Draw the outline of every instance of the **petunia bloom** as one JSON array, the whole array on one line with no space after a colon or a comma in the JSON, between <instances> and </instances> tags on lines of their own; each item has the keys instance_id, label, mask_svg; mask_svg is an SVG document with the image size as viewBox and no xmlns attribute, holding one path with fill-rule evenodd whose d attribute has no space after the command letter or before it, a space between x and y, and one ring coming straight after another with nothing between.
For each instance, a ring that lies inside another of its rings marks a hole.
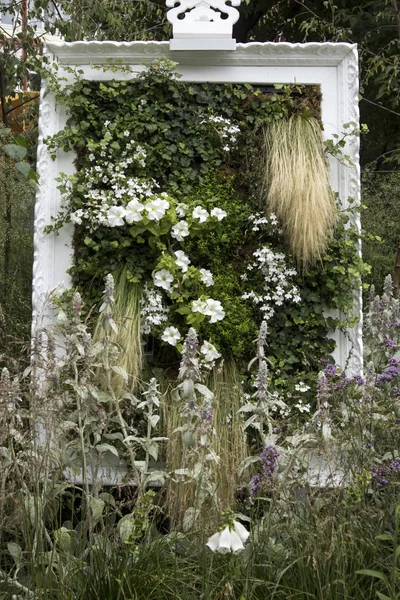
<instances>
[{"instance_id":1,"label":"petunia bloom","mask_svg":"<svg viewBox=\"0 0 400 600\"><path fill-rule=\"evenodd\" d=\"M214 283L213 276L212 274L209 270L205 269L200 269L199 271L201 275L201 281L208 287L212 286Z\"/></svg>"},{"instance_id":2,"label":"petunia bloom","mask_svg":"<svg viewBox=\"0 0 400 600\"><path fill-rule=\"evenodd\" d=\"M160 198L155 199L151 201L146 204L146 209L148 213L147 216L150 220L158 221L163 218L170 205L167 201Z\"/></svg>"},{"instance_id":3,"label":"petunia bloom","mask_svg":"<svg viewBox=\"0 0 400 600\"><path fill-rule=\"evenodd\" d=\"M221 355L217 350L214 345L207 341L204 341L200 349L200 353L204 355L204 361L207 362L211 362L219 358Z\"/></svg>"},{"instance_id":4,"label":"petunia bloom","mask_svg":"<svg viewBox=\"0 0 400 600\"><path fill-rule=\"evenodd\" d=\"M170 344L171 345L176 346L177 343L181 338L182 337L179 331L176 327L170 326L172 327L167 327L164 331L161 337L162 340Z\"/></svg>"},{"instance_id":5,"label":"petunia bloom","mask_svg":"<svg viewBox=\"0 0 400 600\"><path fill-rule=\"evenodd\" d=\"M109 210L107 214L107 224L111 227L121 226L125 224L124 219L126 213L125 209L121 206L112 206Z\"/></svg>"},{"instance_id":6,"label":"petunia bloom","mask_svg":"<svg viewBox=\"0 0 400 600\"><path fill-rule=\"evenodd\" d=\"M206 302L206 308L203 314L210 316L210 323L214 323L218 321L223 320L225 316L225 313L222 306L220 301L217 301L213 299L207 299Z\"/></svg>"},{"instance_id":7,"label":"petunia bloom","mask_svg":"<svg viewBox=\"0 0 400 600\"><path fill-rule=\"evenodd\" d=\"M227 215L227 212L221 209L216 207L211 210L211 216L216 217L218 220L219 221L223 220Z\"/></svg>"},{"instance_id":8,"label":"petunia bloom","mask_svg":"<svg viewBox=\"0 0 400 600\"><path fill-rule=\"evenodd\" d=\"M171 291L171 285L174 279L172 274L167 270L165 269L161 269L163 270L157 271L154 275L154 284L155 286L160 287L166 290L167 291Z\"/></svg>"},{"instance_id":9,"label":"petunia bloom","mask_svg":"<svg viewBox=\"0 0 400 600\"><path fill-rule=\"evenodd\" d=\"M181 220L171 228L171 236L179 241L184 241L184 237L187 237L189 234L189 230L187 221Z\"/></svg>"},{"instance_id":10,"label":"petunia bloom","mask_svg":"<svg viewBox=\"0 0 400 600\"><path fill-rule=\"evenodd\" d=\"M125 219L128 224L132 224L133 222L137 222L142 221L143 217L141 213L144 209L144 204L140 203L138 200L134 199L129 202L126 207L126 212Z\"/></svg>"},{"instance_id":11,"label":"petunia bloom","mask_svg":"<svg viewBox=\"0 0 400 600\"><path fill-rule=\"evenodd\" d=\"M176 259L176 263L178 267L180 267L183 273L187 272L188 268L188 266L191 262L187 255L182 251L181 250L174 252L174 253L177 258Z\"/></svg>"},{"instance_id":12,"label":"petunia bloom","mask_svg":"<svg viewBox=\"0 0 400 600\"><path fill-rule=\"evenodd\" d=\"M200 206L196 206L192 213L192 217L195 219L198 219L200 223L202 223L206 222L209 216L209 215L208 211Z\"/></svg>"}]
</instances>

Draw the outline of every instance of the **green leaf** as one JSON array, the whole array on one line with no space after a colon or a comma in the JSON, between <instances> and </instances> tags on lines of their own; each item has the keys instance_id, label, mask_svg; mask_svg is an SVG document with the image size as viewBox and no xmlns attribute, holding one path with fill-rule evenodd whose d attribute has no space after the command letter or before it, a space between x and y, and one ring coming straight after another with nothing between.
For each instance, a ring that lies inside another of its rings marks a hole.
<instances>
[{"instance_id":1,"label":"green leaf","mask_svg":"<svg viewBox=\"0 0 400 600\"><path fill-rule=\"evenodd\" d=\"M29 163L25 162L17 162L15 165L16 169L26 177L30 177L29 176L31 169Z\"/></svg>"},{"instance_id":2,"label":"green leaf","mask_svg":"<svg viewBox=\"0 0 400 600\"><path fill-rule=\"evenodd\" d=\"M376 591L377 597L378 595L379 600L391 600L393 599L388 596L378 591Z\"/></svg>"},{"instance_id":3,"label":"green leaf","mask_svg":"<svg viewBox=\"0 0 400 600\"><path fill-rule=\"evenodd\" d=\"M105 452L109 451L110 452L116 456L119 457L118 450L113 446L109 444L104 443L96 446L97 451L100 452Z\"/></svg>"},{"instance_id":4,"label":"green leaf","mask_svg":"<svg viewBox=\"0 0 400 600\"><path fill-rule=\"evenodd\" d=\"M27 150L21 146L16 144L7 144L3 146L3 150L8 156L14 160L18 161L22 161L26 156L27 152Z\"/></svg>"},{"instance_id":5,"label":"green leaf","mask_svg":"<svg viewBox=\"0 0 400 600\"><path fill-rule=\"evenodd\" d=\"M93 498L90 503L90 507L92 512L93 517L95 521L99 520L102 515L105 505L105 501L98 498Z\"/></svg>"},{"instance_id":6,"label":"green leaf","mask_svg":"<svg viewBox=\"0 0 400 600\"><path fill-rule=\"evenodd\" d=\"M388 587L389 583L384 573L373 570L367 569L362 569L364 570L360 570L356 571L356 573L361 575L365 575L379 579L384 582Z\"/></svg>"},{"instance_id":7,"label":"green leaf","mask_svg":"<svg viewBox=\"0 0 400 600\"><path fill-rule=\"evenodd\" d=\"M20 568L22 563L23 553L22 549L17 543L11 542L6 545L10 554L13 558L18 569Z\"/></svg>"},{"instance_id":8,"label":"green leaf","mask_svg":"<svg viewBox=\"0 0 400 600\"><path fill-rule=\"evenodd\" d=\"M28 149L28 143L25 137L21 135L16 135L15 138L14 138L17 145L22 147L26 149Z\"/></svg>"}]
</instances>

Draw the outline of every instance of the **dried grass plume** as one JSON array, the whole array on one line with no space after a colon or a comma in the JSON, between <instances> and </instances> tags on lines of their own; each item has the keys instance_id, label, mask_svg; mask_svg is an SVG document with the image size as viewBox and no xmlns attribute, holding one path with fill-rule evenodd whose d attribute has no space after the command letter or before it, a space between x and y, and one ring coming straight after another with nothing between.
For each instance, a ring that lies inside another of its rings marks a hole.
<instances>
[{"instance_id":1,"label":"dried grass plume","mask_svg":"<svg viewBox=\"0 0 400 600\"><path fill-rule=\"evenodd\" d=\"M330 186L328 165L325 154L322 134L319 122L314 118L305 118L295 115L287 119L283 119L272 124L265 133L265 168L263 186L263 195L265 199L267 212L276 214L282 225L295 258L304 267L321 259L326 249L335 222L336 210L335 200Z\"/></svg>"}]
</instances>

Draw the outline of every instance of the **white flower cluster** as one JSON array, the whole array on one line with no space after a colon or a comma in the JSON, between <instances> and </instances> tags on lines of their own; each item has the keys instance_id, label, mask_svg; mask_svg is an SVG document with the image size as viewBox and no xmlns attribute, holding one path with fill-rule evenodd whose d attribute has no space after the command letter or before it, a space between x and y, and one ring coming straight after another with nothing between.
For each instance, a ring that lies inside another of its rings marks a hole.
<instances>
[{"instance_id":1,"label":"white flower cluster","mask_svg":"<svg viewBox=\"0 0 400 600\"><path fill-rule=\"evenodd\" d=\"M277 233L282 233L283 230L277 229L278 225L278 220L275 214L271 213L268 217L260 213L254 213L249 216L249 220L252 226L252 231L255 232L259 231L262 226L272 228L273 230L277 230Z\"/></svg>"},{"instance_id":2,"label":"white flower cluster","mask_svg":"<svg viewBox=\"0 0 400 600\"><path fill-rule=\"evenodd\" d=\"M237 142L237 136L240 132L240 128L236 125L232 125L230 119L219 116L210 115L208 119L211 123L215 124L219 134L225 144L223 150L229 152L232 146Z\"/></svg>"},{"instance_id":3,"label":"white flower cluster","mask_svg":"<svg viewBox=\"0 0 400 600\"><path fill-rule=\"evenodd\" d=\"M160 325L168 319L168 315L169 309L163 305L162 296L159 292L150 287L146 284L144 287L141 302L141 332L146 335L150 334L152 332L153 328Z\"/></svg>"},{"instance_id":4,"label":"white flower cluster","mask_svg":"<svg viewBox=\"0 0 400 600\"><path fill-rule=\"evenodd\" d=\"M303 381L301 381L297 384L295 384L295 390L299 392L304 393L310 390L310 386L306 385Z\"/></svg>"},{"instance_id":5,"label":"white flower cluster","mask_svg":"<svg viewBox=\"0 0 400 600\"><path fill-rule=\"evenodd\" d=\"M254 304L258 306L263 313L263 317L266 321L273 316L276 306L282 306L287 300L298 304L301 300L298 288L291 282L291 278L297 275L296 269L287 268L284 254L273 251L269 246L264 246L253 253L255 260L246 267L250 271L257 269L261 271L264 281L264 294L258 294L253 291L247 292L241 298L251 300Z\"/></svg>"},{"instance_id":6,"label":"white flower cluster","mask_svg":"<svg viewBox=\"0 0 400 600\"><path fill-rule=\"evenodd\" d=\"M160 221L165 215L170 206L169 202L164 198L168 197L166 193L161 193L160 197L151 198L145 205L136 198L132 200L125 206L115 205L110 208L107 213L107 223L109 227L123 226L125 223L130 224L141 222L144 217L152 221Z\"/></svg>"},{"instance_id":7,"label":"white flower cluster","mask_svg":"<svg viewBox=\"0 0 400 600\"><path fill-rule=\"evenodd\" d=\"M95 154L91 152L88 157L91 164L80 171L85 188L84 196L85 200L85 208L70 213L71 222L81 225L83 217L88 223L89 229L93 230L100 225L113 227L123 225L125 220L128 224L141 220L141 213L146 208L148 218L156 220L160 210L164 206L165 198L157 196L155 190L158 186L154 180L147 182L137 177L132 176L132 169L139 170L146 166L146 150L133 140L129 141L122 152L112 147L112 134L107 130L100 143L101 150ZM144 206L141 201L151 199L155 203L154 207L148 203ZM68 191L66 201L71 196ZM106 122L106 126L110 123Z\"/></svg>"},{"instance_id":8,"label":"white flower cluster","mask_svg":"<svg viewBox=\"0 0 400 600\"><path fill-rule=\"evenodd\" d=\"M299 400L297 404L294 406L302 413L310 413L311 409L311 405L309 403L305 404L301 401L303 400Z\"/></svg>"}]
</instances>

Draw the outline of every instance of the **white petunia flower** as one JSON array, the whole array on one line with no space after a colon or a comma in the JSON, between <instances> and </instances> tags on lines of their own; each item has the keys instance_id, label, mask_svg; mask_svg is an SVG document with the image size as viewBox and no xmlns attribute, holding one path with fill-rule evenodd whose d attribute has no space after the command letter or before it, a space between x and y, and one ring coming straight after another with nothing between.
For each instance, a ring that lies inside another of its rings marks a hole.
<instances>
[{"instance_id":1,"label":"white petunia flower","mask_svg":"<svg viewBox=\"0 0 400 600\"><path fill-rule=\"evenodd\" d=\"M179 203L176 207L176 213L178 216L178 217L182 218L186 216L186 211L188 210L188 206L187 205L183 203Z\"/></svg>"},{"instance_id":2,"label":"white petunia flower","mask_svg":"<svg viewBox=\"0 0 400 600\"><path fill-rule=\"evenodd\" d=\"M167 291L171 291L171 285L174 279L172 274L167 270L165 269L161 269L163 270L157 271L154 275L154 284L155 286L160 287L166 290Z\"/></svg>"},{"instance_id":3,"label":"white petunia flower","mask_svg":"<svg viewBox=\"0 0 400 600\"><path fill-rule=\"evenodd\" d=\"M177 266L180 267L183 273L186 273L188 269L188 265L189 265L191 261L188 257L183 251L180 250L175 252L174 253L177 258L176 261Z\"/></svg>"},{"instance_id":4,"label":"white petunia flower","mask_svg":"<svg viewBox=\"0 0 400 600\"><path fill-rule=\"evenodd\" d=\"M216 349L214 345L207 341L206 342L205 340L200 349L200 353L204 355L204 361L207 362L212 362L220 357L221 355Z\"/></svg>"},{"instance_id":5,"label":"white petunia flower","mask_svg":"<svg viewBox=\"0 0 400 600\"><path fill-rule=\"evenodd\" d=\"M141 213L144 209L144 205L135 199L129 202L126 207L126 212L125 219L127 223L132 224L133 222L137 222L142 221L143 217Z\"/></svg>"},{"instance_id":6,"label":"white petunia flower","mask_svg":"<svg viewBox=\"0 0 400 600\"><path fill-rule=\"evenodd\" d=\"M249 533L238 521L234 521L232 529L229 525L221 532L219 532L210 537L206 545L214 552L217 552L222 554L231 553L236 553L244 550L244 544L249 537Z\"/></svg>"},{"instance_id":7,"label":"white petunia flower","mask_svg":"<svg viewBox=\"0 0 400 600\"><path fill-rule=\"evenodd\" d=\"M191 305L192 312L199 312L202 314L206 314L207 306L206 302L200 299L192 301L192 307Z\"/></svg>"},{"instance_id":8,"label":"white petunia flower","mask_svg":"<svg viewBox=\"0 0 400 600\"><path fill-rule=\"evenodd\" d=\"M189 230L187 221L181 220L171 228L171 236L179 241L183 242L183 238L189 235Z\"/></svg>"},{"instance_id":9,"label":"white petunia flower","mask_svg":"<svg viewBox=\"0 0 400 600\"><path fill-rule=\"evenodd\" d=\"M176 345L181 338L182 337L179 331L176 327L171 326L165 329L161 337L162 340L170 344L171 345L176 346Z\"/></svg>"},{"instance_id":10,"label":"white petunia flower","mask_svg":"<svg viewBox=\"0 0 400 600\"><path fill-rule=\"evenodd\" d=\"M205 269L200 269L199 271L201 274L201 281L208 287L212 286L214 283L213 276L211 272L209 270Z\"/></svg>"},{"instance_id":11,"label":"white petunia flower","mask_svg":"<svg viewBox=\"0 0 400 600\"><path fill-rule=\"evenodd\" d=\"M170 205L167 201L160 198L151 201L147 203L145 207L148 212L148 219L158 221L163 218Z\"/></svg>"},{"instance_id":12,"label":"white petunia flower","mask_svg":"<svg viewBox=\"0 0 400 600\"><path fill-rule=\"evenodd\" d=\"M192 217L195 219L198 219L200 223L202 223L206 222L209 216L209 215L208 211L200 206L196 206L192 213Z\"/></svg>"},{"instance_id":13,"label":"white petunia flower","mask_svg":"<svg viewBox=\"0 0 400 600\"><path fill-rule=\"evenodd\" d=\"M109 209L109 210L107 214L107 221L109 226L112 227L121 226L125 224L124 219L126 212L124 208L120 206L114 206Z\"/></svg>"},{"instance_id":14,"label":"white petunia flower","mask_svg":"<svg viewBox=\"0 0 400 600\"><path fill-rule=\"evenodd\" d=\"M223 320L225 316L225 313L222 306L220 302L213 299L207 299L206 302L206 309L203 314L210 316L210 323L214 323L218 321Z\"/></svg>"},{"instance_id":15,"label":"white petunia flower","mask_svg":"<svg viewBox=\"0 0 400 600\"><path fill-rule=\"evenodd\" d=\"M216 207L211 210L211 216L216 217L218 220L219 221L223 220L227 215L227 212L221 209Z\"/></svg>"}]
</instances>

